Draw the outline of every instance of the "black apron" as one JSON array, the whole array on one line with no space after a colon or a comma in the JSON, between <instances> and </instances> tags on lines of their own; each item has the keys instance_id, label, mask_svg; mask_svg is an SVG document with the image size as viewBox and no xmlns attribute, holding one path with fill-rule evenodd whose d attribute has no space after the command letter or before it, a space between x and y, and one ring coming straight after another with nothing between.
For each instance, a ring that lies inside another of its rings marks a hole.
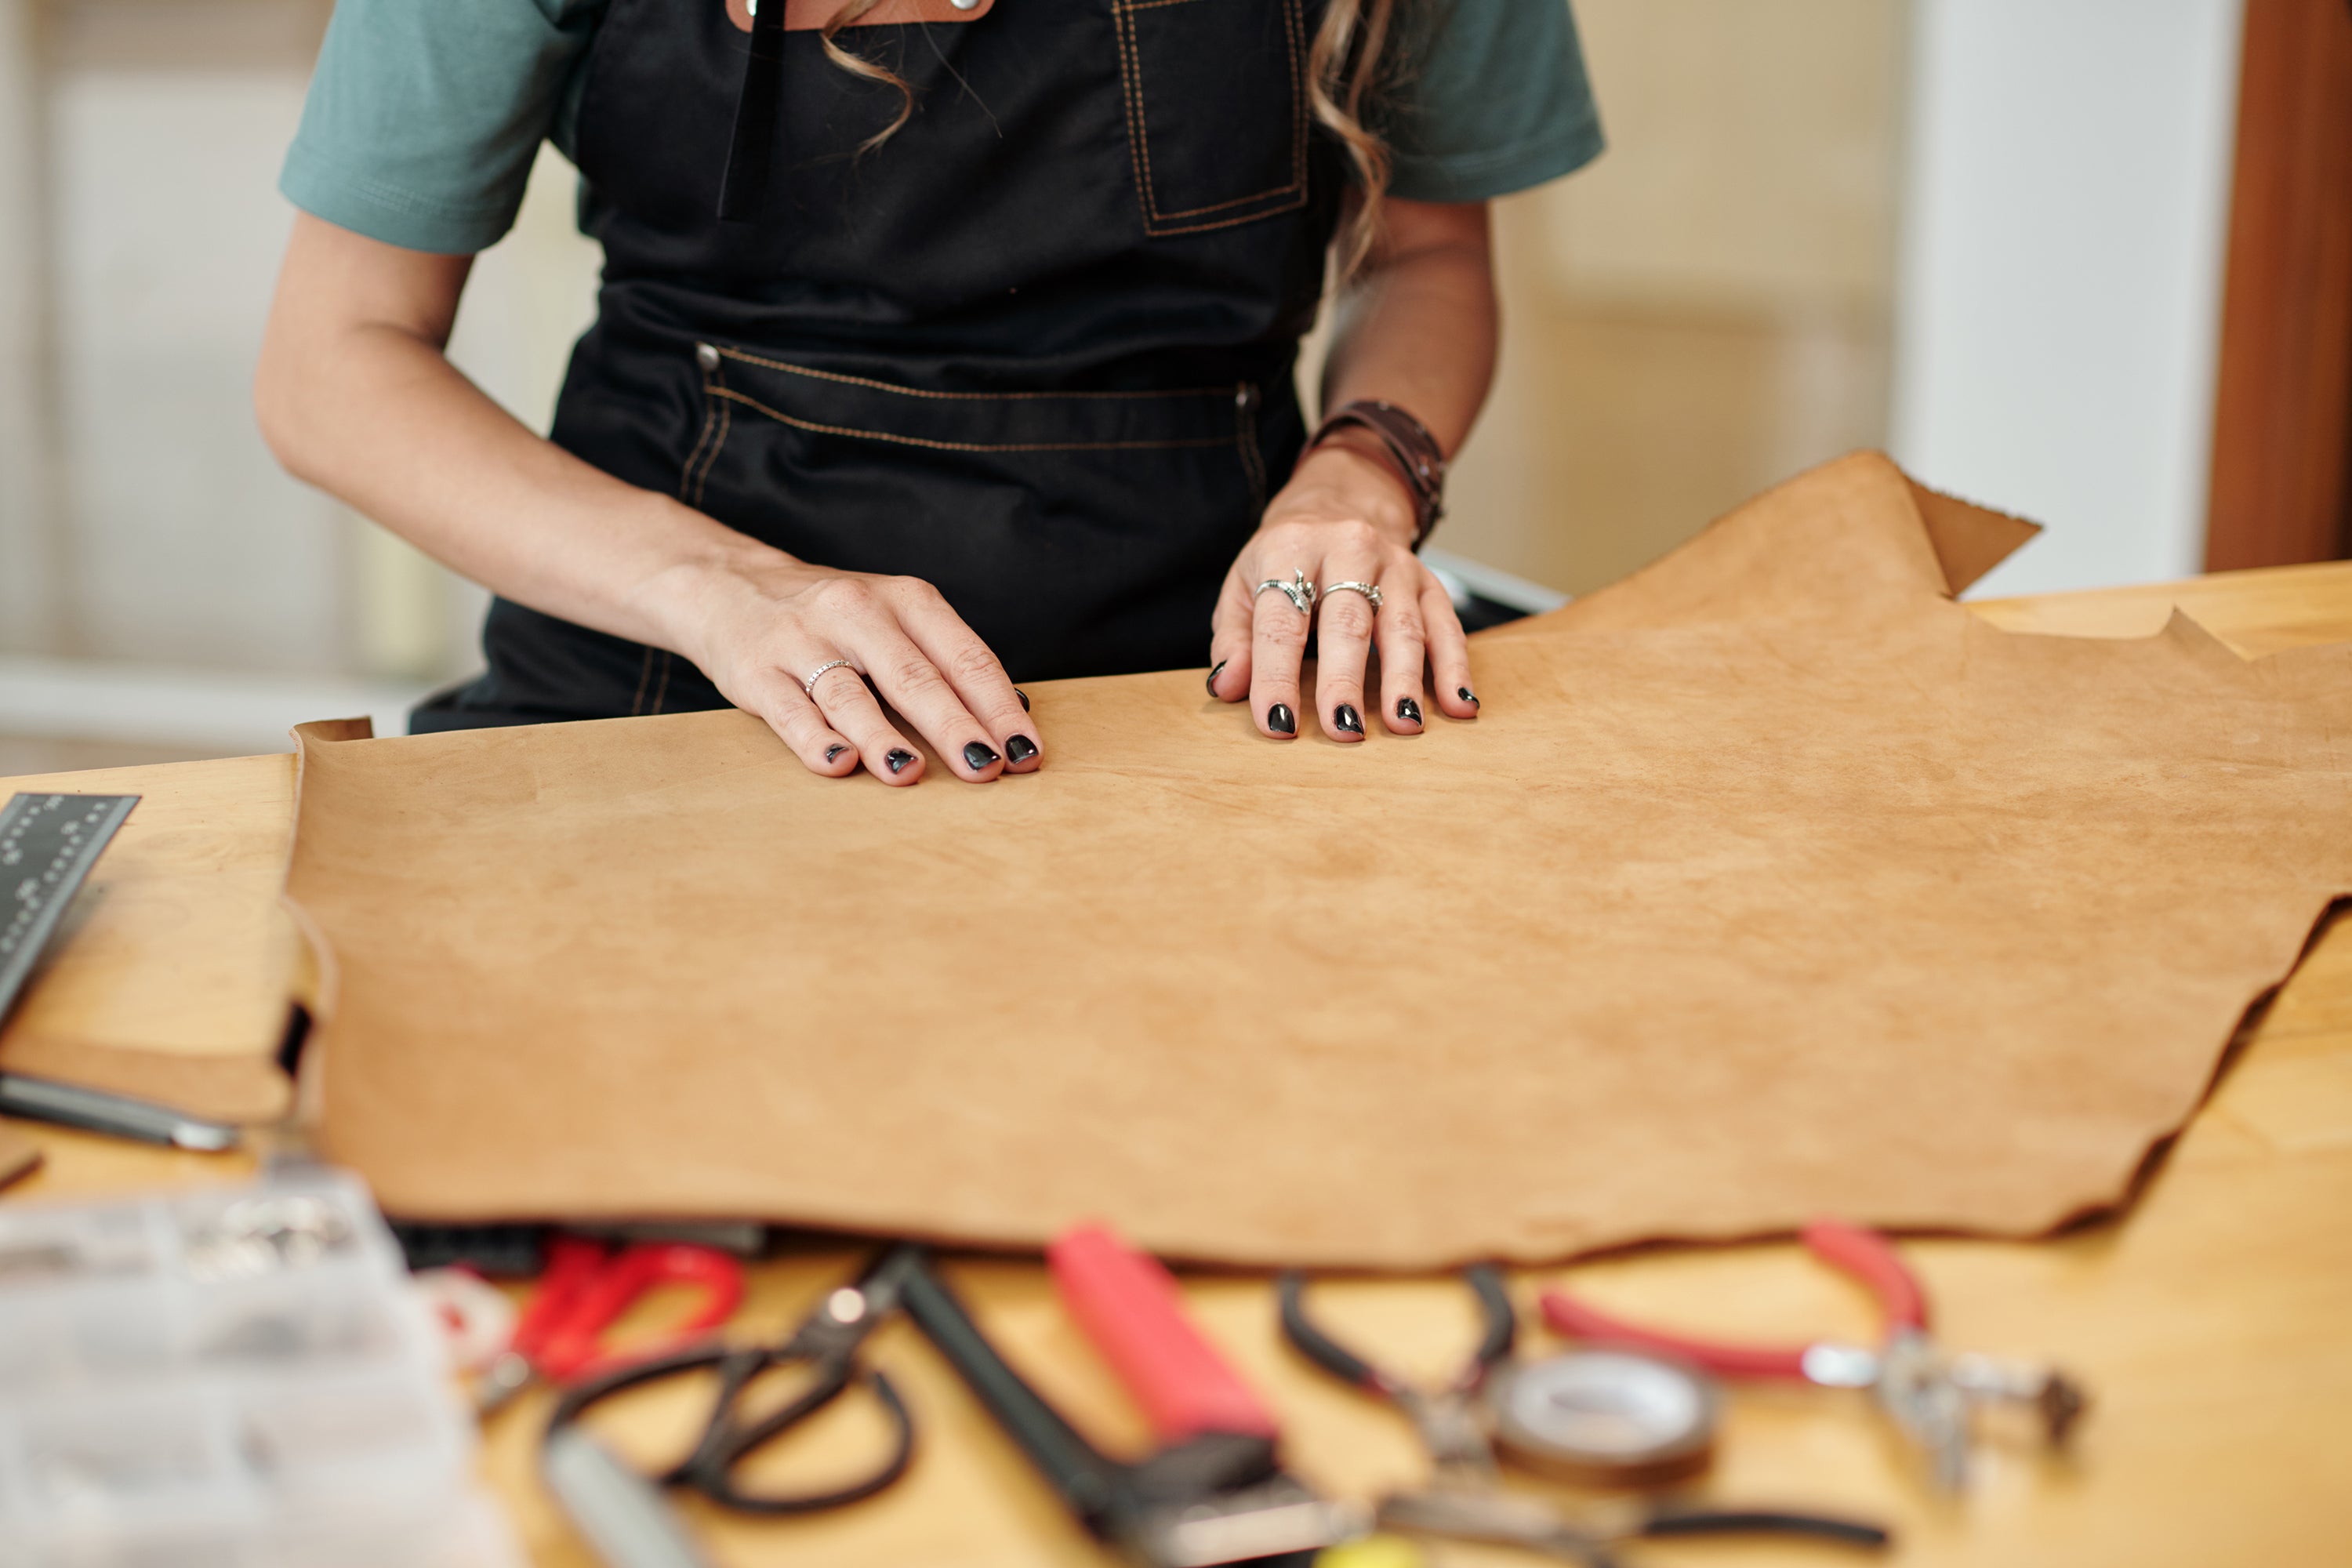
<instances>
[{"instance_id":1,"label":"black apron","mask_svg":"<svg viewBox=\"0 0 2352 1568\"><path fill-rule=\"evenodd\" d=\"M1203 662L1217 587L1304 439L1291 366L1318 306L1342 182L1335 144L1312 130L1305 69L1320 0L1003 0L971 23L847 29L842 45L898 72L913 88L913 118L875 152L855 150L898 111L898 94L824 60L814 33L786 34L771 163L749 222L717 217L749 45L718 0L612 0L587 66L577 141L583 226L605 249L599 320L574 349L551 439L584 460L811 563L930 581L1020 680L1182 667ZM498 600L483 633L488 673L417 710L417 731L716 708L725 700L689 661Z\"/></svg>"}]
</instances>

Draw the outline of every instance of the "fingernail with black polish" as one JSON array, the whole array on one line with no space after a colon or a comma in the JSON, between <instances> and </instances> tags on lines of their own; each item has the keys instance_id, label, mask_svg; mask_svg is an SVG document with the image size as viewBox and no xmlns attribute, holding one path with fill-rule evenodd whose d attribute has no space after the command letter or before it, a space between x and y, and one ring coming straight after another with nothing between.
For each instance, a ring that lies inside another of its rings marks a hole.
<instances>
[{"instance_id":1,"label":"fingernail with black polish","mask_svg":"<svg viewBox=\"0 0 2352 1568\"><path fill-rule=\"evenodd\" d=\"M969 768L976 772L983 770L1001 760L998 753L982 742L973 742L966 744L962 751L962 756Z\"/></svg>"},{"instance_id":2,"label":"fingernail with black polish","mask_svg":"<svg viewBox=\"0 0 2352 1568\"><path fill-rule=\"evenodd\" d=\"M1027 736L1014 735L1009 739L1006 744L1006 754L1014 764L1024 763L1037 754L1037 747Z\"/></svg>"},{"instance_id":3,"label":"fingernail with black polish","mask_svg":"<svg viewBox=\"0 0 2352 1568\"><path fill-rule=\"evenodd\" d=\"M1274 732L1286 735L1295 734L1297 726L1295 715L1286 704L1276 703L1268 710L1266 719L1268 729Z\"/></svg>"},{"instance_id":4,"label":"fingernail with black polish","mask_svg":"<svg viewBox=\"0 0 2352 1568\"><path fill-rule=\"evenodd\" d=\"M845 744L836 743L828 747L824 755L824 761L829 765L837 760L839 756L849 749Z\"/></svg>"},{"instance_id":5,"label":"fingernail with black polish","mask_svg":"<svg viewBox=\"0 0 2352 1568\"><path fill-rule=\"evenodd\" d=\"M1469 703L1475 708L1479 707L1479 700L1475 695L1470 689L1465 686L1457 689L1457 694L1461 700Z\"/></svg>"},{"instance_id":6,"label":"fingernail with black polish","mask_svg":"<svg viewBox=\"0 0 2352 1568\"><path fill-rule=\"evenodd\" d=\"M1423 723L1423 714L1418 703L1412 697L1404 697L1398 700L1395 710L1400 721L1418 724Z\"/></svg>"},{"instance_id":7,"label":"fingernail with black polish","mask_svg":"<svg viewBox=\"0 0 2352 1568\"><path fill-rule=\"evenodd\" d=\"M1205 683L1210 695L1215 696L1214 687L1216 679L1230 660L1220 660L1208 673Z\"/></svg>"},{"instance_id":8,"label":"fingernail with black polish","mask_svg":"<svg viewBox=\"0 0 2352 1568\"><path fill-rule=\"evenodd\" d=\"M1015 694L1025 711L1029 711L1031 708L1031 702L1024 691L1015 689Z\"/></svg>"},{"instance_id":9,"label":"fingernail with black polish","mask_svg":"<svg viewBox=\"0 0 2352 1568\"><path fill-rule=\"evenodd\" d=\"M897 775L916 760L914 754L903 749L893 749L886 754L885 763L891 773Z\"/></svg>"},{"instance_id":10,"label":"fingernail with black polish","mask_svg":"<svg viewBox=\"0 0 2352 1568\"><path fill-rule=\"evenodd\" d=\"M1341 704L1337 707L1335 713L1335 727L1341 731L1360 735L1364 732L1360 714L1352 705Z\"/></svg>"}]
</instances>

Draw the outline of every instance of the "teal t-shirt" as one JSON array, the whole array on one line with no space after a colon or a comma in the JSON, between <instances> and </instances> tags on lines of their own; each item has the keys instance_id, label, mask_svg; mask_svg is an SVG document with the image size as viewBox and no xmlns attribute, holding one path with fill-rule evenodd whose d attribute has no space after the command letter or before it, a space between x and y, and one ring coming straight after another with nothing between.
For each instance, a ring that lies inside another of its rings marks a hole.
<instances>
[{"instance_id":1,"label":"teal t-shirt","mask_svg":"<svg viewBox=\"0 0 2352 1568\"><path fill-rule=\"evenodd\" d=\"M335 225L404 248L453 254L476 253L499 240L512 224L540 142L547 139L570 156L586 59L608 0L338 0L279 187L297 206ZM1570 173L1597 155L1604 144L1568 0L1399 0L1403 51L1375 122L1392 151L1391 195L1423 202L1473 202L1522 190Z\"/></svg>"}]
</instances>

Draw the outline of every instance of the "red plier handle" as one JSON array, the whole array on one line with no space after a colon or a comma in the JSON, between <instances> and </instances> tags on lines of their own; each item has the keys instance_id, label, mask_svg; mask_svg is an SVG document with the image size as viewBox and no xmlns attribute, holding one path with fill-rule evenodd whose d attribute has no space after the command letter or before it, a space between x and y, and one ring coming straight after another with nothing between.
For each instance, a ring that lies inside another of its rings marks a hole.
<instances>
[{"instance_id":1,"label":"red plier handle","mask_svg":"<svg viewBox=\"0 0 2352 1568\"><path fill-rule=\"evenodd\" d=\"M1557 1331L1579 1338L1662 1352L1680 1357L1720 1376L1804 1380L1807 1344L1791 1347L1734 1344L1669 1334L1621 1321L1559 1290L1543 1294L1540 1303L1546 1321ZM1803 1243L1815 1257L1864 1282L1878 1300L1889 1337L1900 1329L1924 1332L1927 1326L1927 1303L1917 1281L1882 1236L1868 1229L1829 1220L1816 1220L1800 1233Z\"/></svg>"},{"instance_id":2,"label":"red plier handle","mask_svg":"<svg viewBox=\"0 0 2352 1568\"><path fill-rule=\"evenodd\" d=\"M716 1248L679 1243L630 1245L609 1254L604 1244L580 1237L558 1236L550 1242L547 1266L538 1290L518 1321L511 1347L545 1377L567 1382L680 1348L726 1321L740 1303L745 1285L739 1260ZM695 1289L698 1297L688 1315L653 1342L617 1354L604 1346L604 1334L637 1301L658 1288L675 1285Z\"/></svg>"},{"instance_id":3,"label":"red plier handle","mask_svg":"<svg viewBox=\"0 0 2352 1568\"><path fill-rule=\"evenodd\" d=\"M1274 1438L1279 1434L1276 1420L1264 1403L1192 1323L1175 1279L1157 1259L1129 1247L1106 1226L1087 1224L1066 1231L1046 1248L1048 1264L1064 1304L1133 1396L1163 1442L1177 1443L1209 1433Z\"/></svg>"}]
</instances>

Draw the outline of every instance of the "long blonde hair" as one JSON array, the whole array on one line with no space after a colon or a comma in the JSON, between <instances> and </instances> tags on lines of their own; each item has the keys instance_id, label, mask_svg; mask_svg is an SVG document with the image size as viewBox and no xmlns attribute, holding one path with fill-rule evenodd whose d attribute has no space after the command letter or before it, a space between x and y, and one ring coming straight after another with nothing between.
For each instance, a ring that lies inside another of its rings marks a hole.
<instances>
[{"instance_id":1,"label":"long blonde hair","mask_svg":"<svg viewBox=\"0 0 2352 1568\"><path fill-rule=\"evenodd\" d=\"M1369 96L1378 89L1399 0L1330 0L1309 54L1309 103L1318 121L1340 140L1358 178L1358 201L1338 241L1341 278L1354 275L1367 258L1380 231L1381 208L1391 172L1388 147L1365 125L1364 111Z\"/></svg>"},{"instance_id":2,"label":"long blonde hair","mask_svg":"<svg viewBox=\"0 0 2352 1568\"><path fill-rule=\"evenodd\" d=\"M1309 52L1307 80L1310 108L1318 122L1339 139L1358 178L1358 200L1339 241L1342 277L1354 273L1369 254L1379 230L1381 211L1391 169L1387 146L1366 126L1364 112L1370 94L1376 90L1399 0L1330 0ZM891 86L900 96L899 109L889 123L859 144L860 155L882 146L908 122L915 108L910 87L899 75L840 46L836 35L874 10L882 0L847 0L824 26L819 37L824 52L836 67L856 76Z\"/></svg>"}]
</instances>

